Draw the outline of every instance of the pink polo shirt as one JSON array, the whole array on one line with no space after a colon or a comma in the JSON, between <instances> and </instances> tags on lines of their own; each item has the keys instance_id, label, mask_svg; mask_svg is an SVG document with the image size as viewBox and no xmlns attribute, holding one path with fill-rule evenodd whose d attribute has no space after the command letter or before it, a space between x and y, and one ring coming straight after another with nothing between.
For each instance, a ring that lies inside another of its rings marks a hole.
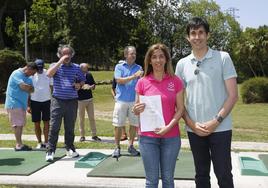
<instances>
[{"instance_id":1,"label":"pink polo shirt","mask_svg":"<svg viewBox=\"0 0 268 188\"><path fill-rule=\"evenodd\" d=\"M150 96L157 95L161 95L162 108L164 120L166 125L168 125L171 120L172 120L174 115L176 112L176 94L182 90L183 88L183 84L181 80L176 76L170 76L166 74L162 80L161 81L155 80L152 74L149 75L144 77L139 80L136 85L136 92L140 95ZM153 132L141 132L139 128L139 135L144 136L160 138L166 138L175 137L180 135L179 126L177 123L176 125L174 125L172 129L163 136L158 135Z\"/></svg>"}]
</instances>

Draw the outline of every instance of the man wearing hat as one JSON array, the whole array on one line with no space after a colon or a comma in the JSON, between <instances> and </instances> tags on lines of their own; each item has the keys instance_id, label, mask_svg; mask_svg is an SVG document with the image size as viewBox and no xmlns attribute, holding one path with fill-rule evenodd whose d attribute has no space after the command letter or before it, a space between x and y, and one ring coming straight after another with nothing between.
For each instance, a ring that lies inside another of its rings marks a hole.
<instances>
[{"instance_id":1,"label":"man wearing hat","mask_svg":"<svg viewBox=\"0 0 268 188\"><path fill-rule=\"evenodd\" d=\"M33 85L35 89L35 91L31 94L29 102L27 111L32 114L32 122L34 122L35 128L35 132L37 139L38 143L36 148L38 149L45 148L47 147L48 139L49 128L50 112L50 108L51 92L50 88L51 80L46 74L46 69L44 69L44 61L41 59L36 59L35 62L38 68L38 70L32 77ZM42 142L42 130L40 125L42 119L44 125L43 130L44 138L44 142Z\"/></svg>"}]
</instances>

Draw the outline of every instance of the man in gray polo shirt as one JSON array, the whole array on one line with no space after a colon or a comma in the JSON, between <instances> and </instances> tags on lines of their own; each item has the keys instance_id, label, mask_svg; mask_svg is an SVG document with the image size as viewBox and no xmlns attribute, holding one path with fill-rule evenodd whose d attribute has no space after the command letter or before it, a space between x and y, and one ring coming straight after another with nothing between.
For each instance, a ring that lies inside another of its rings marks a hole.
<instances>
[{"instance_id":1,"label":"man in gray polo shirt","mask_svg":"<svg viewBox=\"0 0 268 188\"><path fill-rule=\"evenodd\" d=\"M237 75L232 61L228 53L211 49L207 45L207 41L209 37L209 25L206 20L198 17L194 17L189 22L186 29L187 33L187 39L191 45L192 49L192 53L178 62L176 68L176 75L183 79L185 85L186 109L184 117L187 127L188 136L194 160L196 172L195 181L197 188L210 188L210 169L211 161L213 162L214 170L220 188L230 188L234 187L232 178L231 151L232 125L230 112L238 99L237 85L236 80Z\"/></svg>"}]
</instances>

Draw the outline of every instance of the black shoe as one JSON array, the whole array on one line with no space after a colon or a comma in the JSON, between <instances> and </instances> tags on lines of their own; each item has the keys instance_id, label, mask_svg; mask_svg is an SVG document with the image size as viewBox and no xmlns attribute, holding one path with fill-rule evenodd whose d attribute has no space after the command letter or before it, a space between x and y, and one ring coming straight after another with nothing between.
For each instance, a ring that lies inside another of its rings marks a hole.
<instances>
[{"instance_id":1,"label":"black shoe","mask_svg":"<svg viewBox=\"0 0 268 188\"><path fill-rule=\"evenodd\" d=\"M16 148L14 148L16 152L17 151L30 151L33 149L31 147L26 145L23 145L19 148L14 147Z\"/></svg>"},{"instance_id":2,"label":"black shoe","mask_svg":"<svg viewBox=\"0 0 268 188\"><path fill-rule=\"evenodd\" d=\"M97 136L93 136L92 139L96 141L101 141L101 139Z\"/></svg>"},{"instance_id":3,"label":"black shoe","mask_svg":"<svg viewBox=\"0 0 268 188\"><path fill-rule=\"evenodd\" d=\"M84 136L80 138L80 142L84 142L85 141L85 137Z\"/></svg>"},{"instance_id":4,"label":"black shoe","mask_svg":"<svg viewBox=\"0 0 268 188\"><path fill-rule=\"evenodd\" d=\"M124 141L128 139L127 134L123 134L120 139L120 141Z\"/></svg>"},{"instance_id":5,"label":"black shoe","mask_svg":"<svg viewBox=\"0 0 268 188\"><path fill-rule=\"evenodd\" d=\"M133 145L130 145L128 148L128 152L133 156L139 156L140 154L140 152L135 149Z\"/></svg>"}]
</instances>

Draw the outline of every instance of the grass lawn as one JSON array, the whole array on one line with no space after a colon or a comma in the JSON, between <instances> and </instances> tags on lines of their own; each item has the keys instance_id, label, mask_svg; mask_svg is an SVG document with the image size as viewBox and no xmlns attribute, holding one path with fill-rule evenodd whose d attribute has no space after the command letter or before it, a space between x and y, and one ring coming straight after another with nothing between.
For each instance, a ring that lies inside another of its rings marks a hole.
<instances>
[{"instance_id":1,"label":"grass lawn","mask_svg":"<svg viewBox=\"0 0 268 188\"><path fill-rule=\"evenodd\" d=\"M232 112L234 130L233 133L233 139L238 141L254 141L267 142L268 140L268 123L267 125L268 119L268 104L243 104L240 100L236 105Z\"/></svg>"},{"instance_id":2,"label":"grass lawn","mask_svg":"<svg viewBox=\"0 0 268 188\"><path fill-rule=\"evenodd\" d=\"M0 185L0 188L18 188L16 186L8 185Z\"/></svg>"},{"instance_id":3,"label":"grass lawn","mask_svg":"<svg viewBox=\"0 0 268 188\"><path fill-rule=\"evenodd\" d=\"M111 92L111 85L97 85L95 89L94 91L93 89L93 93L95 109L99 111L112 111L114 106L114 101Z\"/></svg>"},{"instance_id":4,"label":"grass lawn","mask_svg":"<svg viewBox=\"0 0 268 188\"><path fill-rule=\"evenodd\" d=\"M92 74L95 80L96 81L111 80L113 79L114 72L112 71L90 71Z\"/></svg>"},{"instance_id":5,"label":"grass lawn","mask_svg":"<svg viewBox=\"0 0 268 188\"><path fill-rule=\"evenodd\" d=\"M113 127L111 124L111 122L102 120L96 120L98 135L105 136L113 136ZM7 116L2 114L1 116L0 114L0 119L1 125L0 134L9 133L13 133L11 128L8 122L8 120ZM23 133L26 134L35 134L34 131L34 126L31 120L30 116L27 116L27 124L24 128ZM90 135L89 132L89 122L87 121L85 121L85 125L87 136ZM78 120L76 123L75 130L75 134L78 135L79 135L79 129ZM63 125L61 128L60 134L63 134Z\"/></svg>"}]
</instances>

